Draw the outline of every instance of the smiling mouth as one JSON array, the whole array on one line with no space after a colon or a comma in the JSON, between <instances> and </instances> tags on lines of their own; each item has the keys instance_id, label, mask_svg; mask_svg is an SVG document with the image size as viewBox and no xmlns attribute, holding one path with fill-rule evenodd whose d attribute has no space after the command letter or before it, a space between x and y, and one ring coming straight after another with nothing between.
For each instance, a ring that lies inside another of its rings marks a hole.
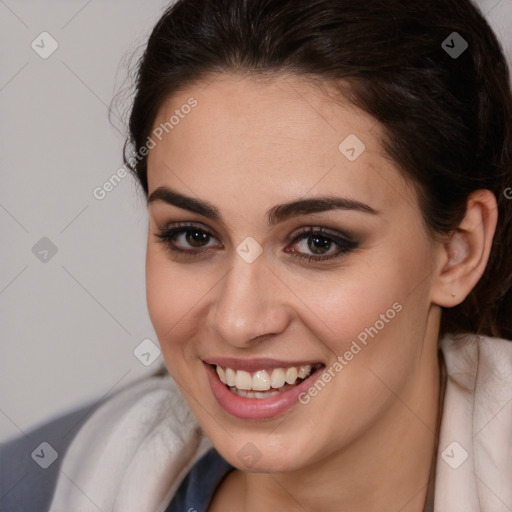
<instances>
[{"instance_id":1,"label":"smiling mouth","mask_svg":"<svg viewBox=\"0 0 512 512\"><path fill-rule=\"evenodd\" d=\"M275 368L271 370L259 370L254 372L250 372L243 370L237 370L227 367L223 367L214 364L210 365L214 368L221 382L234 394L246 398L250 398L263 399L278 395L295 387L307 379L319 369L326 366L320 363L282 368Z\"/></svg>"}]
</instances>

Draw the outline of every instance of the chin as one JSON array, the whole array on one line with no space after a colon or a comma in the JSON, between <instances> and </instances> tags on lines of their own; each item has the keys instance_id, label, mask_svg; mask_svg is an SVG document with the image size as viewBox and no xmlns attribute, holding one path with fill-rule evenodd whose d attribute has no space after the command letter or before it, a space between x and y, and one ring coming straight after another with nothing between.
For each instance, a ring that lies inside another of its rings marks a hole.
<instances>
[{"instance_id":1,"label":"chin","mask_svg":"<svg viewBox=\"0 0 512 512\"><path fill-rule=\"evenodd\" d=\"M227 435L220 439L209 437L215 448L225 460L235 467L242 471L257 473L288 473L303 469L313 455L309 453L311 447L311 440L302 443L293 436L287 436L282 442L273 434L268 432L259 434L249 433L245 434L239 433L232 438Z\"/></svg>"}]
</instances>

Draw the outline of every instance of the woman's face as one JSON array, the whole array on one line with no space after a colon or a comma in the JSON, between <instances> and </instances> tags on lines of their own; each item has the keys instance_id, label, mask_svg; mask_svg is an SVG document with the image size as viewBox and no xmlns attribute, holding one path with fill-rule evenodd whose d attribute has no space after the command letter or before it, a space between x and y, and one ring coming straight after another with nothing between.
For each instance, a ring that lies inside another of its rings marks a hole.
<instances>
[{"instance_id":1,"label":"woman's face","mask_svg":"<svg viewBox=\"0 0 512 512\"><path fill-rule=\"evenodd\" d=\"M407 409L408 421L421 423L426 383L434 368L440 309L431 302L438 248L427 235L413 191L381 148L382 127L367 114L298 77L287 76L265 81L225 74L191 86L170 98L161 108L155 121L148 160L149 204L149 230L146 267L148 308L167 366L209 438L225 459L243 470L284 472L301 469L386 432Z\"/></svg>"}]
</instances>

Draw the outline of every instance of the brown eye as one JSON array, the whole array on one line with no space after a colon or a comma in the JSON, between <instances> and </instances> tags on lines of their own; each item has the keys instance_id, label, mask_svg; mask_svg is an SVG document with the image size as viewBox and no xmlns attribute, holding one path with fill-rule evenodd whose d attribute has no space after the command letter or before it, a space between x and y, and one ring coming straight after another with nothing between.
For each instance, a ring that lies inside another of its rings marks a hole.
<instances>
[{"instance_id":1,"label":"brown eye","mask_svg":"<svg viewBox=\"0 0 512 512\"><path fill-rule=\"evenodd\" d=\"M319 228L308 228L295 235L289 248L285 249L285 253L291 253L296 258L310 261L319 262L342 256L359 246L359 242L342 233L331 232L321 227ZM208 243L215 239L214 235L204 229L193 224L181 224L167 227L154 235L170 250L177 255L197 257L206 252L211 253L210 249L216 245Z\"/></svg>"},{"instance_id":2,"label":"brown eye","mask_svg":"<svg viewBox=\"0 0 512 512\"><path fill-rule=\"evenodd\" d=\"M177 253L190 254L198 253L202 249L208 249L213 246L208 243L215 237L211 233L199 227L192 224L184 224L162 229L159 233L155 233L155 236L172 251Z\"/></svg>"},{"instance_id":3,"label":"brown eye","mask_svg":"<svg viewBox=\"0 0 512 512\"><path fill-rule=\"evenodd\" d=\"M358 246L358 242L340 233L332 233L322 228L309 228L294 236L292 244L297 246L298 249L286 250L300 259L306 259L309 261L323 261L344 255Z\"/></svg>"}]
</instances>

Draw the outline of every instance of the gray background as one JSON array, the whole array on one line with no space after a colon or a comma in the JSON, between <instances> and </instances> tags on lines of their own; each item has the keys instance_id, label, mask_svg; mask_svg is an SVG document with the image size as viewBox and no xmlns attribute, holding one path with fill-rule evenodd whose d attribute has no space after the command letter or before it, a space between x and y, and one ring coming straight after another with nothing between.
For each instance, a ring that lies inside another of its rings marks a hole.
<instances>
[{"instance_id":1,"label":"gray background","mask_svg":"<svg viewBox=\"0 0 512 512\"><path fill-rule=\"evenodd\" d=\"M142 44L167 3L163 0L140 1L0 0L0 143L1 153L0 220L2 259L0 279L0 441L13 437L58 415L105 396L132 381L156 370L163 362L151 348L150 365L146 367L133 352L146 338L158 343L146 311L144 269L147 218L143 196L130 176L125 178L100 201L92 194L122 166L121 151L123 141L122 102L110 124L106 110L114 95L126 82L127 60ZM508 56L512 55L512 0L478 1L503 42ZM58 49L45 60L30 46L34 40L42 52L51 48L48 36L37 37L46 30L58 43ZM46 241L39 241L46 236L58 251L53 255ZM125 96L124 109L129 106L129 96ZM148 353L146 344L137 353Z\"/></svg>"}]
</instances>

